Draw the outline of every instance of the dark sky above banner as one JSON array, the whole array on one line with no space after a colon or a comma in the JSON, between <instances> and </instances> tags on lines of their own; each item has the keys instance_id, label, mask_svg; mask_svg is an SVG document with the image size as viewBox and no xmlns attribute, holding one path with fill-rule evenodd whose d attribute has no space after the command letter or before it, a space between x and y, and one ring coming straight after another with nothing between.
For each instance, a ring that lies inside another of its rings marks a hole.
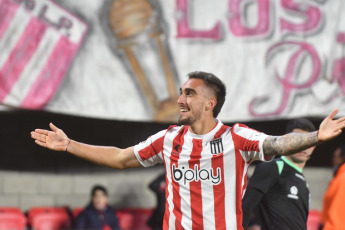
<instances>
[{"instance_id":1,"label":"dark sky above banner","mask_svg":"<svg viewBox=\"0 0 345 230\"><path fill-rule=\"evenodd\" d=\"M214 73L226 83L228 90L227 98L219 118L225 122L291 118L301 116L325 117L333 108L340 108L340 114L345 114L345 14L345 3L341 0L278 0L136 0L0 0L0 101L2 110L14 107L43 110L73 115L109 119L137 121L174 121L179 112L176 104L179 88L186 79L186 73L198 70Z\"/></svg>"}]
</instances>

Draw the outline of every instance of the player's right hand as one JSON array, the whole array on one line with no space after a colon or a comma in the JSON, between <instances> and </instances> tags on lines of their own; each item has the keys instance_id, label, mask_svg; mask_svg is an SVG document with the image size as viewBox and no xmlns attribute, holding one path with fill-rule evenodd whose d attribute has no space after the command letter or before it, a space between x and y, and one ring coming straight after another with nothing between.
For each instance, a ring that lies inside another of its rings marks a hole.
<instances>
[{"instance_id":1,"label":"player's right hand","mask_svg":"<svg viewBox=\"0 0 345 230\"><path fill-rule=\"evenodd\" d=\"M40 129L34 129L36 130L31 132L31 136L35 141L35 143L43 147L45 147L52 150L59 151L66 151L68 146L70 142L70 140L64 132L51 123L49 125L52 131Z\"/></svg>"}]
</instances>

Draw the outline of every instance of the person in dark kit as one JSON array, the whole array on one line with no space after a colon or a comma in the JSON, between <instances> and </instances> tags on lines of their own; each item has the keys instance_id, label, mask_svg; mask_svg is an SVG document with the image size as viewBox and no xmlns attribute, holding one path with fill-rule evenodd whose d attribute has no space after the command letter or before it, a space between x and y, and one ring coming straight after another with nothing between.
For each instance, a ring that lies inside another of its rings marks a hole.
<instances>
[{"instance_id":1,"label":"person in dark kit","mask_svg":"<svg viewBox=\"0 0 345 230\"><path fill-rule=\"evenodd\" d=\"M165 175L165 171L164 173L158 176L155 180L150 183L149 188L156 194L157 202L157 206L155 210L153 212L150 218L148 219L147 224L149 226L154 230L161 230L163 225L163 221L165 210L165 200L166 202L165 193L166 186Z\"/></svg>"},{"instance_id":2,"label":"person in dark kit","mask_svg":"<svg viewBox=\"0 0 345 230\"><path fill-rule=\"evenodd\" d=\"M92 188L91 195L91 201L89 205L77 216L75 223L75 229L100 230L120 230L118 219L115 213L115 210L111 208L108 204L108 194L106 188L99 185L97 185Z\"/></svg>"},{"instance_id":3,"label":"person in dark kit","mask_svg":"<svg viewBox=\"0 0 345 230\"><path fill-rule=\"evenodd\" d=\"M276 229L297 230L306 230L307 226L307 221L309 209L310 194L307 183L302 171L306 163L310 158L316 146L312 147L288 156L284 156L275 159L267 163L262 163L257 165L248 185L242 202L243 218L243 225L244 229L248 229L249 217L254 213L255 217L259 219L262 230ZM316 130L315 126L308 120L300 118L292 120L287 124L286 133L310 133Z\"/></svg>"}]
</instances>

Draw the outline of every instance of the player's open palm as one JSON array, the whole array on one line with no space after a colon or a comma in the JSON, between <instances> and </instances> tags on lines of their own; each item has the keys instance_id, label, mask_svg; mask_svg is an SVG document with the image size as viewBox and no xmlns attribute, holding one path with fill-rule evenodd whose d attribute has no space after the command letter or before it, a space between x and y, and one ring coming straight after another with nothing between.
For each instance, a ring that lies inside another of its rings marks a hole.
<instances>
[{"instance_id":1,"label":"player's open palm","mask_svg":"<svg viewBox=\"0 0 345 230\"><path fill-rule=\"evenodd\" d=\"M337 109L336 109L332 111L329 116L324 119L320 125L319 133L318 135L318 139L321 141L327 141L332 139L339 135L345 127L345 117L342 117L338 119L334 120L333 119L336 115L338 111Z\"/></svg>"},{"instance_id":2,"label":"player's open palm","mask_svg":"<svg viewBox=\"0 0 345 230\"><path fill-rule=\"evenodd\" d=\"M35 141L35 143L41 146L57 151L65 151L70 141L66 134L60 129L59 129L51 123L50 122L50 127L52 131L40 129L35 129L35 131L31 132L31 136Z\"/></svg>"}]
</instances>

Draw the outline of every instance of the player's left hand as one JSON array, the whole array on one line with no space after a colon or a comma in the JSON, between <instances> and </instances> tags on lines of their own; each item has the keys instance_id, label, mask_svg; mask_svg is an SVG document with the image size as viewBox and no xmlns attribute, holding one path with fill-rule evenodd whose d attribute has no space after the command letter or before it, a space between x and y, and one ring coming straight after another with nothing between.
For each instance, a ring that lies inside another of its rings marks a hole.
<instances>
[{"instance_id":1,"label":"player's left hand","mask_svg":"<svg viewBox=\"0 0 345 230\"><path fill-rule=\"evenodd\" d=\"M318 136L319 141L323 141L322 142L330 140L341 134L343 128L344 129L345 127L345 117L342 117L338 119L333 120L333 119L336 115L338 113L338 109L334 109L330 114L330 115L325 118L320 125Z\"/></svg>"}]
</instances>

